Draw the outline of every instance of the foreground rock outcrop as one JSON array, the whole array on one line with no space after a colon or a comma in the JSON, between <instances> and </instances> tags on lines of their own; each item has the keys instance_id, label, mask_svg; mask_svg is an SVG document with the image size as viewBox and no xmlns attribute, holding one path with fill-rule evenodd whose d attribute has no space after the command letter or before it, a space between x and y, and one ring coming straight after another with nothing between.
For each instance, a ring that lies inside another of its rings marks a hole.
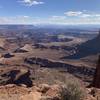
<instances>
[{"instance_id":1,"label":"foreground rock outcrop","mask_svg":"<svg viewBox=\"0 0 100 100\"><path fill-rule=\"evenodd\" d=\"M93 82L93 86L97 88L100 88L100 55L99 58L96 69L94 78Z\"/></svg>"},{"instance_id":2,"label":"foreground rock outcrop","mask_svg":"<svg viewBox=\"0 0 100 100\"><path fill-rule=\"evenodd\" d=\"M2 75L1 73L1 83L2 85L11 84L16 84L17 85L24 84L29 87L32 86L32 82L30 76L30 71L26 69L18 69L14 70L14 69L3 73Z\"/></svg>"},{"instance_id":3,"label":"foreground rock outcrop","mask_svg":"<svg viewBox=\"0 0 100 100\"><path fill-rule=\"evenodd\" d=\"M62 90L66 89L66 87L62 85L56 85L58 84L51 85L45 84L41 84L38 86L34 86L30 88L26 88L24 85L20 86L13 85L9 84L10 85L2 86L0 88L0 100L66 100L64 99L63 99L65 95L62 96L62 93L65 94L67 92ZM84 100L82 99L78 98L80 99L78 100Z\"/></svg>"},{"instance_id":4,"label":"foreground rock outcrop","mask_svg":"<svg viewBox=\"0 0 100 100\"><path fill-rule=\"evenodd\" d=\"M19 86L8 84L10 85L2 86L0 88L0 100L63 100L61 99L61 95L62 89L63 87L59 85L54 85L50 86L46 84L41 84L38 86L34 86L30 88L26 88L25 86Z\"/></svg>"}]
</instances>

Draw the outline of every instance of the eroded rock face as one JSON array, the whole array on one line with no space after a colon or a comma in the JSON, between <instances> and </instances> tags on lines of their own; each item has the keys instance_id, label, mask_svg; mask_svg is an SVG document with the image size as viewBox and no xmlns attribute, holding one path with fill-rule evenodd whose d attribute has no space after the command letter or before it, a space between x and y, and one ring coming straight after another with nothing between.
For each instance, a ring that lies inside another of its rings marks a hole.
<instances>
[{"instance_id":1,"label":"eroded rock face","mask_svg":"<svg viewBox=\"0 0 100 100\"><path fill-rule=\"evenodd\" d=\"M100 53L100 30L98 36L91 40L86 41L86 42L76 46L76 53L67 57L64 58L71 59L79 59L93 54L97 55L95 54Z\"/></svg>"},{"instance_id":2,"label":"eroded rock face","mask_svg":"<svg viewBox=\"0 0 100 100\"><path fill-rule=\"evenodd\" d=\"M2 84L6 85L7 84L18 84L16 85L24 84L28 86L28 87L32 86L32 82L30 78L30 71L25 69L17 69L19 70L15 69L17 70L12 70L5 73L0 76L4 79L6 80L3 80Z\"/></svg>"},{"instance_id":3,"label":"eroded rock face","mask_svg":"<svg viewBox=\"0 0 100 100\"><path fill-rule=\"evenodd\" d=\"M24 53L29 52L23 49L18 48L18 49L15 50L14 53Z\"/></svg>"},{"instance_id":4,"label":"eroded rock face","mask_svg":"<svg viewBox=\"0 0 100 100\"><path fill-rule=\"evenodd\" d=\"M64 62L61 62L47 59L40 58L34 57L30 57L32 58L27 58L23 61L26 63L32 65L33 64L40 65L42 67L55 68L65 68L68 70L66 71L73 74L77 74L77 73L90 76L93 76L94 74L95 69L93 68L89 68L82 66L84 67L79 67L68 64Z\"/></svg>"},{"instance_id":5,"label":"eroded rock face","mask_svg":"<svg viewBox=\"0 0 100 100\"><path fill-rule=\"evenodd\" d=\"M0 88L0 100L63 100L60 95L61 95L61 93L63 86L62 86L55 84L56 85L41 84L38 86L34 86L30 88L22 87L23 86L18 86L11 84L13 85L8 84L10 85L2 86Z\"/></svg>"},{"instance_id":6,"label":"eroded rock face","mask_svg":"<svg viewBox=\"0 0 100 100\"><path fill-rule=\"evenodd\" d=\"M9 53L7 53L2 56L5 58L10 58L15 56Z\"/></svg>"},{"instance_id":7,"label":"eroded rock face","mask_svg":"<svg viewBox=\"0 0 100 100\"><path fill-rule=\"evenodd\" d=\"M99 57L98 64L97 65L95 74L93 82L93 86L97 88L100 88L100 55Z\"/></svg>"}]
</instances>

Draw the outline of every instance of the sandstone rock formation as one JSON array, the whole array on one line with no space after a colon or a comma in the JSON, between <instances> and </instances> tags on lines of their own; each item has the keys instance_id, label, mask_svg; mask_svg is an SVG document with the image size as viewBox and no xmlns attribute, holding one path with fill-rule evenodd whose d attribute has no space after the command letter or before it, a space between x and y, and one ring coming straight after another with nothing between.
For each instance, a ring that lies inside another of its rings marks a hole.
<instances>
[{"instance_id":1,"label":"sandstone rock formation","mask_svg":"<svg viewBox=\"0 0 100 100\"><path fill-rule=\"evenodd\" d=\"M38 86L34 86L30 88L22 87L23 86L18 86L11 84L13 85L8 84L10 85L2 86L0 88L0 100L62 100L61 95L61 91L62 93L63 86L57 85L57 84L55 85L41 84ZM49 87L48 88L48 89L45 88ZM44 91L45 89L45 92L42 92ZM41 90L42 87L42 91Z\"/></svg>"},{"instance_id":2,"label":"sandstone rock formation","mask_svg":"<svg viewBox=\"0 0 100 100\"><path fill-rule=\"evenodd\" d=\"M97 65L95 74L93 82L93 86L99 88L100 88L100 55L99 58Z\"/></svg>"},{"instance_id":3,"label":"sandstone rock formation","mask_svg":"<svg viewBox=\"0 0 100 100\"><path fill-rule=\"evenodd\" d=\"M21 48L20 49L24 50L28 52L28 51L32 51L33 49L31 45L30 44L26 44Z\"/></svg>"},{"instance_id":4,"label":"sandstone rock formation","mask_svg":"<svg viewBox=\"0 0 100 100\"><path fill-rule=\"evenodd\" d=\"M32 86L32 82L30 78L30 71L26 69L18 69L14 70L11 70L2 74L1 76L2 78L2 83L0 83L5 85L8 84L14 84L18 85L23 84L27 85L28 87Z\"/></svg>"},{"instance_id":5,"label":"sandstone rock formation","mask_svg":"<svg viewBox=\"0 0 100 100\"><path fill-rule=\"evenodd\" d=\"M23 49L19 48L15 50L14 53L24 53L29 52Z\"/></svg>"},{"instance_id":6,"label":"sandstone rock formation","mask_svg":"<svg viewBox=\"0 0 100 100\"><path fill-rule=\"evenodd\" d=\"M64 62L56 61L42 58L34 57L30 57L32 58L27 58L23 61L26 63L31 64L29 65L36 64L41 66L39 67L43 67L54 68L63 68L67 69L67 72L75 74L79 73L85 75L91 76L94 75L94 68L89 68L82 66L84 67L79 67L68 64Z\"/></svg>"},{"instance_id":7,"label":"sandstone rock formation","mask_svg":"<svg viewBox=\"0 0 100 100\"><path fill-rule=\"evenodd\" d=\"M77 50L76 48L76 53L75 54L68 57L63 57L66 58L73 59L77 59L82 58L88 56L92 54L93 55L94 54L95 55L100 52L100 30L98 36L91 40L86 41L88 42L83 43L80 45L76 46Z\"/></svg>"},{"instance_id":8,"label":"sandstone rock formation","mask_svg":"<svg viewBox=\"0 0 100 100\"><path fill-rule=\"evenodd\" d=\"M9 58L14 57L14 55L9 53L7 53L2 56L5 58Z\"/></svg>"}]
</instances>

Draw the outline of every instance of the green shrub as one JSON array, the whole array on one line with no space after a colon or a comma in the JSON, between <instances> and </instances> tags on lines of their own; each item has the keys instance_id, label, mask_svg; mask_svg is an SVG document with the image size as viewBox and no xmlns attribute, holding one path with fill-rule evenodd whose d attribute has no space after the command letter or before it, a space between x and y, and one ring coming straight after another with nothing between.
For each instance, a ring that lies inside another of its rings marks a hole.
<instances>
[{"instance_id":1,"label":"green shrub","mask_svg":"<svg viewBox=\"0 0 100 100\"><path fill-rule=\"evenodd\" d=\"M66 88L63 88L63 90L61 94L61 96L62 100L82 100L83 96L84 98L83 92L82 88L81 90L79 86L73 83L69 83L71 84L68 84Z\"/></svg>"}]
</instances>

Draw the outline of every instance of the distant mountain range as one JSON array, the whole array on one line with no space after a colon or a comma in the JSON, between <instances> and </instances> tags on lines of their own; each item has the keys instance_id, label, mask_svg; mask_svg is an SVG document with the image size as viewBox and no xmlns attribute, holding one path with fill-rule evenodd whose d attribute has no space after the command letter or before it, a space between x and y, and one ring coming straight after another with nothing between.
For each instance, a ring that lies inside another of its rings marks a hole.
<instances>
[{"instance_id":1,"label":"distant mountain range","mask_svg":"<svg viewBox=\"0 0 100 100\"><path fill-rule=\"evenodd\" d=\"M0 28L1 29L28 29L41 28L45 28L46 30L46 28L59 29L57 28L62 29L67 29L65 28L70 29L76 29L85 30L83 29L87 30L91 30L90 29L94 30L98 30L100 26L100 25L67 25L53 24L32 24L28 25L24 24L6 24L2 25L1 23Z\"/></svg>"},{"instance_id":2,"label":"distant mountain range","mask_svg":"<svg viewBox=\"0 0 100 100\"><path fill-rule=\"evenodd\" d=\"M33 29L37 27L33 25L0 25L0 29Z\"/></svg>"}]
</instances>

